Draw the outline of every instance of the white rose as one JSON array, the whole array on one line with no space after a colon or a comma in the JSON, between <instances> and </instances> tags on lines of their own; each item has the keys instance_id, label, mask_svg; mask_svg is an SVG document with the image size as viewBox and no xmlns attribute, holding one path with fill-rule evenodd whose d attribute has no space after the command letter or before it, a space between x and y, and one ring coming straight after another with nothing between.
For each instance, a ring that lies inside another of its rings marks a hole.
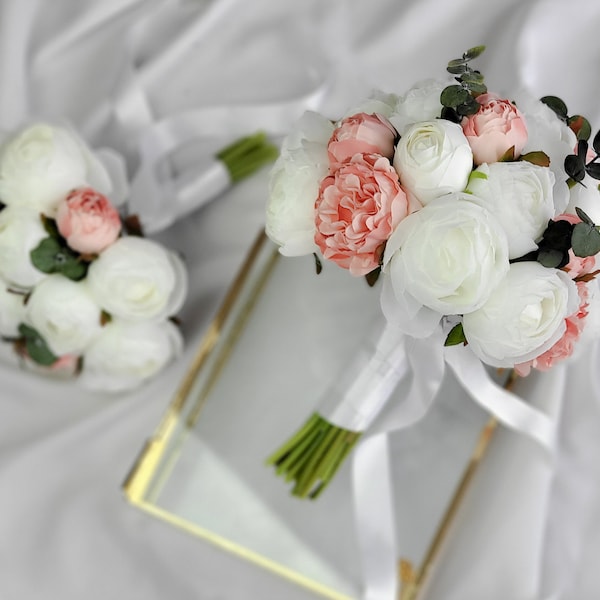
<instances>
[{"instance_id":1,"label":"white rose","mask_svg":"<svg viewBox=\"0 0 600 600\"><path fill-rule=\"evenodd\" d=\"M315 228L315 214L314 207L321 181L328 172L327 144L334 129L333 123L316 113L307 111L299 121L283 143L280 155L271 171L269 185L269 198L266 211L266 231L268 236L280 246L280 253L289 256L298 256L317 252L318 248L314 242Z\"/></svg>"},{"instance_id":2,"label":"white rose","mask_svg":"<svg viewBox=\"0 0 600 600\"><path fill-rule=\"evenodd\" d=\"M550 157L550 168L555 176L554 190L553 194L557 213L563 212L567 205L569 197L569 191L566 181L568 177L564 169L564 160L567 155L573 154L577 141L575 134L566 124L558 118L552 109L526 92L518 92L515 99L516 104L525 117L527 128L528 138L522 154L533 151L543 151Z\"/></svg>"},{"instance_id":3,"label":"white rose","mask_svg":"<svg viewBox=\"0 0 600 600\"><path fill-rule=\"evenodd\" d=\"M107 171L78 137L67 129L46 124L37 124L26 128L4 143L0 151L0 201L8 206L17 205L30 207L49 216L54 216L58 202L73 188L88 185L105 195L112 189Z\"/></svg>"},{"instance_id":4,"label":"white rose","mask_svg":"<svg viewBox=\"0 0 600 600\"><path fill-rule=\"evenodd\" d=\"M24 295L10 290L10 286L4 281L0 280L0 335L8 337L14 337L18 336L18 327L25 319L25 310Z\"/></svg>"},{"instance_id":5,"label":"white rose","mask_svg":"<svg viewBox=\"0 0 600 600\"><path fill-rule=\"evenodd\" d=\"M409 335L424 337L432 333L442 316L468 313L481 307L508 271L509 265L506 235L499 223L489 211L471 202L465 201L470 195L463 193L456 193L438 199L401 221L387 243L384 258L384 289L382 293L382 308L388 320L398 325Z\"/></svg>"},{"instance_id":6,"label":"white rose","mask_svg":"<svg viewBox=\"0 0 600 600\"><path fill-rule=\"evenodd\" d=\"M562 336L566 329L565 318L577 311L579 300L576 285L567 274L560 270L547 268L534 261L513 263L506 277L496 288L486 303L478 310L463 316L463 327L465 336L473 352L485 363L499 367L511 367L535 358L553 346Z\"/></svg>"},{"instance_id":7,"label":"white rose","mask_svg":"<svg viewBox=\"0 0 600 600\"><path fill-rule=\"evenodd\" d=\"M440 101L440 95L444 88L456 82L452 79L440 80L428 79L418 83L406 92L398 101L393 111L389 117L390 122L394 125L398 132L403 135L408 127L416 123L426 121L432 121L439 118L443 107Z\"/></svg>"},{"instance_id":8,"label":"white rose","mask_svg":"<svg viewBox=\"0 0 600 600\"><path fill-rule=\"evenodd\" d=\"M179 329L169 321L155 322L128 322L114 320L103 327L101 333L90 346L83 355L83 369L80 375L80 382L86 388L113 392L133 389L157 373L175 357L181 354L183 343Z\"/></svg>"},{"instance_id":9,"label":"white rose","mask_svg":"<svg viewBox=\"0 0 600 600\"><path fill-rule=\"evenodd\" d=\"M518 258L537 248L536 241L540 239L547 226L549 220L555 216L552 189L554 182L554 175L549 169L531 164L525 161L518 162L502 162L480 165L471 176L466 190L473 194L472 201L485 207L495 215L507 234L510 259Z\"/></svg>"},{"instance_id":10,"label":"white rose","mask_svg":"<svg viewBox=\"0 0 600 600\"><path fill-rule=\"evenodd\" d=\"M369 98L364 100L347 111L345 115L347 117L360 113L373 114L378 114L388 118L394 113L395 108L399 102L399 98L396 94L386 93L379 90L374 90Z\"/></svg>"},{"instance_id":11,"label":"white rose","mask_svg":"<svg viewBox=\"0 0 600 600\"><path fill-rule=\"evenodd\" d=\"M101 309L92 297L85 283L73 281L59 274L54 274L47 277L33 289L26 306L27 322L42 336L53 353L58 356L66 354L80 354L100 331L101 327Z\"/></svg>"},{"instance_id":12,"label":"white rose","mask_svg":"<svg viewBox=\"0 0 600 600\"><path fill-rule=\"evenodd\" d=\"M100 306L112 316L135 320L151 320L158 321L173 315L182 307L187 291L187 275L184 265L179 257L158 244L148 239L130 236L120 238L101 253L99 257L90 264L86 280L94 297Z\"/></svg>"},{"instance_id":13,"label":"white rose","mask_svg":"<svg viewBox=\"0 0 600 600\"><path fill-rule=\"evenodd\" d=\"M415 196L422 204L426 204L435 198L449 193L463 191L467 184L469 175L473 166L473 154L460 125L443 119L438 120L418 123L408 128L398 143L393 161L394 166L399 175L402 186Z\"/></svg>"},{"instance_id":14,"label":"white rose","mask_svg":"<svg viewBox=\"0 0 600 600\"><path fill-rule=\"evenodd\" d=\"M38 213L24 208L9 206L0 211L0 275L7 282L13 286L22 289L29 289L47 276L32 265L30 252L37 247L41 240L48 236L42 224Z\"/></svg>"}]
</instances>

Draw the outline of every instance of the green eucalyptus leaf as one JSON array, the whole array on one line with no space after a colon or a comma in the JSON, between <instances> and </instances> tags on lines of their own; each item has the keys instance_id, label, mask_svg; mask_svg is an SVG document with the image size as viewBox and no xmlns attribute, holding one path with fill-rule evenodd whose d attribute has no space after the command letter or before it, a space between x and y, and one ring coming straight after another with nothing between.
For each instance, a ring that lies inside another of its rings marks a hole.
<instances>
[{"instance_id":1,"label":"green eucalyptus leaf","mask_svg":"<svg viewBox=\"0 0 600 600\"><path fill-rule=\"evenodd\" d=\"M596 154L600 154L600 130L599 130L594 137L592 144L592 146Z\"/></svg>"},{"instance_id":2,"label":"green eucalyptus leaf","mask_svg":"<svg viewBox=\"0 0 600 600\"><path fill-rule=\"evenodd\" d=\"M475 95L478 95L487 93L487 87L485 84L477 82L471 82L473 83L468 83L468 87L471 92Z\"/></svg>"},{"instance_id":3,"label":"green eucalyptus leaf","mask_svg":"<svg viewBox=\"0 0 600 600\"><path fill-rule=\"evenodd\" d=\"M575 206L575 210L577 215L583 222L588 224L592 226L595 226L595 224L592 220L581 208Z\"/></svg>"},{"instance_id":4,"label":"green eucalyptus leaf","mask_svg":"<svg viewBox=\"0 0 600 600\"><path fill-rule=\"evenodd\" d=\"M459 85L454 85L446 87L441 93L440 98L441 105L449 107L455 108L467 102L470 97L469 91Z\"/></svg>"},{"instance_id":5,"label":"green eucalyptus leaf","mask_svg":"<svg viewBox=\"0 0 600 600\"><path fill-rule=\"evenodd\" d=\"M593 226L585 222L575 224L573 231L571 243L574 254L579 257L595 256L600 250L600 232Z\"/></svg>"},{"instance_id":6,"label":"green eucalyptus leaf","mask_svg":"<svg viewBox=\"0 0 600 600\"><path fill-rule=\"evenodd\" d=\"M549 167L550 163L550 158L545 152L541 151L532 151L527 153L520 156L520 159L528 162L535 165L545 167Z\"/></svg>"},{"instance_id":7,"label":"green eucalyptus leaf","mask_svg":"<svg viewBox=\"0 0 600 600\"><path fill-rule=\"evenodd\" d=\"M50 366L59 359L49 348L46 342L40 334L34 328L22 323L18 327L19 332L25 341L25 347L28 355L35 363L45 366Z\"/></svg>"},{"instance_id":8,"label":"green eucalyptus leaf","mask_svg":"<svg viewBox=\"0 0 600 600\"><path fill-rule=\"evenodd\" d=\"M447 66L448 70L451 68L463 66L464 67L468 61L468 60L463 58L461 59L454 59L450 61L449 61Z\"/></svg>"},{"instance_id":9,"label":"green eucalyptus leaf","mask_svg":"<svg viewBox=\"0 0 600 600\"><path fill-rule=\"evenodd\" d=\"M576 155L567 155L564 161L564 167L567 175L577 182L581 182L585 177L586 169L584 161L580 157Z\"/></svg>"},{"instance_id":10,"label":"green eucalyptus leaf","mask_svg":"<svg viewBox=\"0 0 600 600\"><path fill-rule=\"evenodd\" d=\"M462 117L453 108L444 106L441 112L441 118L456 123L461 123Z\"/></svg>"},{"instance_id":11,"label":"green eucalyptus leaf","mask_svg":"<svg viewBox=\"0 0 600 600\"><path fill-rule=\"evenodd\" d=\"M580 115L575 115L568 118L567 123L570 128L576 135L578 140L588 140L591 136L591 126L588 120L584 117Z\"/></svg>"},{"instance_id":12,"label":"green eucalyptus leaf","mask_svg":"<svg viewBox=\"0 0 600 600\"><path fill-rule=\"evenodd\" d=\"M322 271L322 263L319 256L318 257L317 253L313 253L313 254L315 265L316 275L320 274Z\"/></svg>"},{"instance_id":13,"label":"green eucalyptus leaf","mask_svg":"<svg viewBox=\"0 0 600 600\"><path fill-rule=\"evenodd\" d=\"M370 287L374 286L378 280L381 273L381 267L378 267L364 276L367 283Z\"/></svg>"},{"instance_id":14,"label":"green eucalyptus leaf","mask_svg":"<svg viewBox=\"0 0 600 600\"><path fill-rule=\"evenodd\" d=\"M559 268L568 263L568 253L552 248L544 248L539 250L537 257L537 262L548 268Z\"/></svg>"},{"instance_id":15,"label":"green eucalyptus leaf","mask_svg":"<svg viewBox=\"0 0 600 600\"><path fill-rule=\"evenodd\" d=\"M568 110L566 104L559 98L555 96L543 96L540 100L555 112L555 113L561 120L566 121L568 114Z\"/></svg>"},{"instance_id":16,"label":"green eucalyptus leaf","mask_svg":"<svg viewBox=\"0 0 600 600\"><path fill-rule=\"evenodd\" d=\"M588 144L586 140L582 139L578 140L577 147L577 155L581 161L585 163L587 155L588 148Z\"/></svg>"},{"instance_id":17,"label":"green eucalyptus leaf","mask_svg":"<svg viewBox=\"0 0 600 600\"><path fill-rule=\"evenodd\" d=\"M595 179L600 179L600 163L597 163L593 162L588 164L585 167L585 171L586 171L588 175Z\"/></svg>"},{"instance_id":18,"label":"green eucalyptus leaf","mask_svg":"<svg viewBox=\"0 0 600 600\"><path fill-rule=\"evenodd\" d=\"M468 116L474 114L478 112L481 106L469 93L468 99L462 104L456 108L457 113L462 116Z\"/></svg>"},{"instance_id":19,"label":"green eucalyptus leaf","mask_svg":"<svg viewBox=\"0 0 600 600\"><path fill-rule=\"evenodd\" d=\"M60 234L55 220L48 217L42 214L40 216L42 224L49 236L58 240L62 240L62 236Z\"/></svg>"},{"instance_id":20,"label":"green eucalyptus leaf","mask_svg":"<svg viewBox=\"0 0 600 600\"><path fill-rule=\"evenodd\" d=\"M472 70L467 68L466 72L464 74L461 78L463 82L471 84L471 83L475 84L479 83L480 85L484 80L484 76L480 72Z\"/></svg>"},{"instance_id":21,"label":"green eucalyptus leaf","mask_svg":"<svg viewBox=\"0 0 600 600\"><path fill-rule=\"evenodd\" d=\"M467 72L468 68L463 61L461 63L454 65L450 65L450 63L447 67L447 71L452 74L457 75L461 75Z\"/></svg>"},{"instance_id":22,"label":"green eucalyptus leaf","mask_svg":"<svg viewBox=\"0 0 600 600\"><path fill-rule=\"evenodd\" d=\"M30 255L33 265L39 270L47 274L60 273L72 280L78 281L84 278L87 272L88 264L80 259L79 255L65 245L63 245L59 239L52 237L48 237L41 240L37 247L31 251Z\"/></svg>"},{"instance_id":23,"label":"green eucalyptus leaf","mask_svg":"<svg viewBox=\"0 0 600 600\"><path fill-rule=\"evenodd\" d=\"M444 346L452 346L461 344L465 345L468 343L464 333L463 327L462 323L459 323L453 327L449 333L444 343Z\"/></svg>"},{"instance_id":24,"label":"green eucalyptus leaf","mask_svg":"<svg viewBox=\"0 0 600 600\"><path fill-rule=\"evenodd\" d=\"M484 45L479 45L469 49L463 54L463 58L467 60L471 60L481 55L485 50L486 46Z\"/></svg>"}]
</instances>

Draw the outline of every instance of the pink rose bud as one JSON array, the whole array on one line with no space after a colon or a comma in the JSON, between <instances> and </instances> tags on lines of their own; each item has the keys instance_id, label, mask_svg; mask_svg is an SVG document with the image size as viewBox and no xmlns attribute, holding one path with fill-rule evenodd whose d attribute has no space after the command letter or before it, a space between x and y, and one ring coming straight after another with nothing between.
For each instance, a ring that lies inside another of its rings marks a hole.
<instances>
[{"instance_id":1,"label":"pink rose bud","mask_svg":"<svg viewBox=\"0 0 600 600\"><path fill-rule=\"evenodd\" d=\"M77 188L61 201L58 208L56 219L57 226L60 233L66 240L69 247L83 254L98 254L114 242L119 236L121 229L121 220L117 210L106 197L91 188Z\"/></svg>"},{"instance_id":2,"label":"pink rose bud","mask_svg":"<svg viewBox=\"0 0 600 600\"><path fill-rule=\"evenodd\" d=\"M358 113L342 120L338 127L334 131L328 144L329 160L333 169L352 158L355 154L379 154L391 160L394 153L395 140L397 136L396 131L390 122L382 116L375 114Z\"/></svg>"},{"instance_id":3,"label":"pink rose bud","mask_svg":"<svg viewBox=\"0 0 600 600\"><path fill-rule=\"evenodd\" d=\"M352 275L359 276L368 274L379 266L384 246L395 227L410 212L409 203L406 194L400 185L398 175L387 158L376 154L356 155L332 174L322 181L316 205L316 228L315 241L325 258L349 270Z\"/></svg>"},{"instance_id":4,"label":"pink rose bud","mask_svg":"<svg viewBox=\"0 0 600 600\"><path fill-rule=\"evenodd\" d=\"M527 127L523 116L513 103L490 93L476 97L480 105L478 112L465 118L462 123L463 131L473 152L474 161L477 165L496 162L512 147L514 147L514 158L519 157L528 139Z\"/></svg>"}]
</instances>

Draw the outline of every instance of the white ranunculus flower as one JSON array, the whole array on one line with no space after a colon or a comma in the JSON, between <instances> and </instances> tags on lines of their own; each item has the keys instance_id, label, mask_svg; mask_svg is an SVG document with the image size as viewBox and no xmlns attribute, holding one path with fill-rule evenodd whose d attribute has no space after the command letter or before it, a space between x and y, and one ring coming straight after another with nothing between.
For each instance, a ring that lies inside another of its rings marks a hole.
<instances>
[{"instance_id":1,"label":"white ranunculus flower","mask_svg":"<svg viewBox=\"0 0 600 600\"><path fill-rule=\"evenodd\" d=\"M0 149L0 201L9 206L26 206L53 217L58 203L69 191L76 187L87 185L104 194L111 192L111 184L107 171L85 145L74 133L65 128L40 123L26 128L7 140Z\"/></svg>"},{"instance_id":2,"label":"white ranunculus flower","mask_svg":"<svg viewBox=\"0 0 600 600\"><path fill-rule=\"evenodd\" d=\"M181 260L177 255L149 239L129 236L120 238L101 253L99 257L90 264L86 280L95 299L104 310L113 316L133 320L150 320L159 321L175 314L183 306L188 286L187 273Z\"/></svg>"},{"instance_id":3,"label":"white ranunculus flower","mask_svg":"<svg viewBox=\"0 0 600 600\"><path fill-rule=\"evenodd\" d=\"M389 118L393 113L399 101L399 97L395 94L383 92L379 90L374 90L370 96L358 104L354 106L345 113L345 118L359 113L376 114Z\"/></svg>"},{"instance_id":4,"label":"white ranunculus flower","mask_svg":"<svg viewBox=\"0 0 600 600\"><path fill-rule=\"evenodd\" d=\"M382 294L382 308L388 320L398 325L409 335L424 337L432 333L442 315L466 314L482 306L509 270L507 238L504 231L491 212L468 200L469 194L456 193L437 199L401 221L387 243L384 258L384 290Z\"/></svg>"},{"instance_id":5,"label":"white ranunculus flower","mask_svg":"<svg viewBox=\"0 0 600 600\"><path fill-rule=\"evenodd\" d=\"M573 154L577 143L576 135L566 124L558 118L552 109L527 92L521 91L516 94L514 100L520 111L524 114L527 127L528 139L522 154L533 151L543 151L550 157L550 168L555 176L554 193L554 200L557 213L563 212L568 204L569 192L566 182L568 177L564 169L564 160L567 155Z\"/></svg>"},{"instance_id":6,"label":"white ranunculus flower","mask_svg":"<svg viewBox=\"0 0 600 600\"><path fill-rule=\"evenodd\" d=\"M485 207L495 215L507 234L510 259L518 258L537 248L536 242L540 239L547 226L549 220L556 216L552 192L554 181L554 174L547 168L534 165L524 161L517 162L502 162L480 165L470 178L467 190L473 194L472 201Z\"/></svg>"},{"instance_id":7,"label":"white ranunculus flower","mask_svg":"<svg viewBox=\"0 0 600 600\"><path fill-rule=\"evenodd\" d=\"M26 310L27 321L44 339L53 353L59 356L66 354L80 354L100 331L101 327L101 309L92 297L88 288L84 282L75 282L59 274L54 274L48 276L34 288L28 300Z\"/></svg>"},{"instance_id":8,"label":"white ranunculus flower","mask_svg":"<svg viewBox=\"0 0 600 600\"><path fill-rule=\"evenodd\" d=\"M179 329L171 321L153 322L127 322L116 319L103 327L100 334L83 354L83 368L79 379L81 384L88 389L117 392L135 388L156 374L175 357L181 354L183 343Z\"/></svg>"},{"instance_id":9,"label":"white ranunculus flower","mask_svg":"<svg viewBox=\"0 0 600 600\"><path fill-rule=\"evenodd\" d=\"M452 79L439 80L433 79L428 79L418 83L406 92L398 101L389 118L390 121L402 136L408 127L416 123L426 121L432 121L439 118L443 107L440 101L440 95L444 88L456 82Z\"/></svg>"},{"instance_id":10,"label":"white ranunculus flower","mask_svg":"<svg viewBox=\"0 0 600 600\"><path fill-rule=\"evenodd\" d=\"M469 175L473 167L473 154L460 125L443 119L428 121L418 123L409 127L398 143L393 161L394 167L398 173L403 187L416 197L422 204L426 204L435 198L449 193L463 191L467 184Z\"/></svg>"},{"instance_id":11,"label":"white ranunculus flower","mask_svg":"<svg viewBox=\"0 0 600 600\"><path fill-rule=\"evenodd\" d=\"M39 214L34 211L19 207L9 206L0 211L0 275L8 284L21 289L29 289L47 276L32 265L30 252L37 247L41 240L48 236L42 224Z\"/></svg>"},{"instance_id":12,"label":"white ranunculus flower","mask_svg":"<svg viewBox=\"0 0 600 600\"><path fill-rule=\"evenodd\" d=\"M266 231L268 236L280 246L280 252L287 256L298 256L317 252L318 248L314 242L315 228L315 202L317 198L320 183L328 171L328 164L327 144L335 127L331 122L315 112L306 112L283 142L280 155L271 171L269 185L269 198L266 211Z\"/></svg>"},{"instance_id":13,"label":"white ranunculus flower","mask_svg":"<svg viewBox=\"0 0 600 600\"><path fill-rule=\"evenodd\" d=\"M562 337L566 329L565 318L577 311L579 300L576 285L568 275L560 270L547 268L534 261L513 263L506 277L496 288L487 301L479 310L463 316L463 329L471 349L484 363L499 367L511 367L535 358L550 348Z\"/></svg>"},{"instance_id":14,"label":"white ranunculus flower","mask_svg":"<svg viewBox=\"0 0 600 600\"><path fill-rule=\"evenodd\" d=\"M16 337L18 334L18 327L25 319L25 311L24 294L18 293L11 291L10 285L0 279L0 335L8 337Z\"/></svg>"}]
</instances>

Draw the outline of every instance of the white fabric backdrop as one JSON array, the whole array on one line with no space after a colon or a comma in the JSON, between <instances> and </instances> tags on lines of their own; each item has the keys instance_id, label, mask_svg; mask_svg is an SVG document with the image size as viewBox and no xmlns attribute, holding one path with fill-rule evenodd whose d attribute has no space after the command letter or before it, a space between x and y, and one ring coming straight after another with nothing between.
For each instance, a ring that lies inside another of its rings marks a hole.
<instances>
[{"instance_id":1,"label":"white fabric backdrop","mask_svg":"<svg viewBox=\"0 0 600 600\"><path fill-rule=\"evenodd\" d=\"M500 2L421 0L330 1L242 0L0 0L0 129L8 129L35 117L68 118L94 146L110 145L126 155L131 175L139 164L138 144L156 122L192 110L205 109L200 148L215 148L262 125L279 135L309 102L333 118L374 87L400 93L417 80L442 74L447 61L480 42L489 47L478 62L491 89L508 92L522 85L537 95L556 94L571 108L600 126L600 4L595 0L507 0ZM308 599L309 593L132 509L121 497L119 487L147 435L154 429L202 333L262 221L267 179L264 171L157 238L184 253L191 272L191 294L182 315L189 348L184 358L143 389L114 398L80 392L75 386L35 378L2 365L0 371L0 593L1 600L160 599L170 597L183 600ZM541 600L542 590L552 591L558 571L569 588L556 598L591 600L600 593L600 575L594 560L600 550L600 494L593 441L600 428L599 397L595 391L596 353L590 352L550 383L566 390L562 470L551 502L570 516L548 529L565 551L562 565L547 564L528 573L526 584L491 553L478 553L481 543L493 544L488 523L511 519L502 513L497 491L482 477L470 509L475 526L465 531L441 572L435 592L438 598ZM498 456L516 440L507 433L500 437L486 477L507 477L508 493L527 497L527 477L518 477ZM287 103L279 118L271 123L264 104Z\"/></svg>"}]
</instances>

